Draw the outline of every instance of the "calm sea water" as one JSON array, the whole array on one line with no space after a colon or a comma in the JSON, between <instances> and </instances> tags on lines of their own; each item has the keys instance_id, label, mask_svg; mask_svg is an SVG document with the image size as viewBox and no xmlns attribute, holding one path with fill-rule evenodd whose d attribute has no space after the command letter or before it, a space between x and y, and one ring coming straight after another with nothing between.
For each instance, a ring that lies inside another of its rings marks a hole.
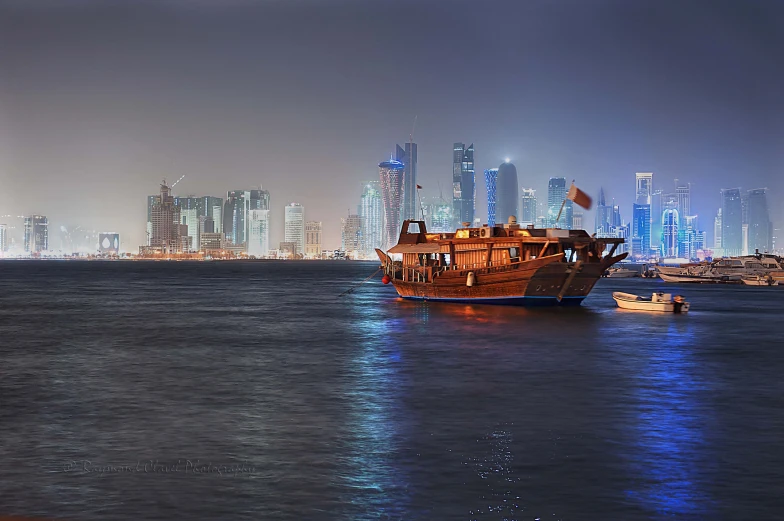
<instances>
[{"instance_id":1,"label":"calm sea water","mask_svg":"<svg viewBox=\"0 0 784 521\"><path fill-rule=\"evenodd\" d=\"M75 520L140 519L356 519L491 520L780 519L784 510L784 288L664 285L661 281L604 279L579 309L533 309L404 302L376 278L343 298L339 294L377 269L376 263L283 263L1 262L0 279L0 513ZM663 287L686 296L694 311L682 316L619 311L609 295L613 289L648 294Z\"/></svg>"}]
</instances>

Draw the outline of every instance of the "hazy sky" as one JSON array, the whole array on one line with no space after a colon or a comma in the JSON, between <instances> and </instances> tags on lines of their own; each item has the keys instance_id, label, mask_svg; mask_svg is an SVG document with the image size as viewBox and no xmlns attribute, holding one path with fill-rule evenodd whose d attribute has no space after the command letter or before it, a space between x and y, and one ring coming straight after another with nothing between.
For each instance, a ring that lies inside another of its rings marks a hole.
<instances>
[{"instance_id":1,"label":"hazy sky","mask_svg":"<svg viewBox=\"0 0 784 521\"><path fill-rule=\"evenodd\" d=\"M667 190L675 177L694 183L694 207L702 227L710 231L721 187L770 187L773 211L780 224L784 187L784 1L767 1L415 0L237 0L139 1L0 0L0 214L46 213L53 225L79 224L121 232L126 250L144 242L147 194L155 193L163 176L171 181L186 174L174 193L225 196L226 190L263 186L272 192L274 245L282 239L284 204L294 201L304 204L306 219L324 222L325 248L340 245L339 218L356 208L363 180L377 178L377 164L408 138L415 114L418 118L414 139L419 143L419 180L428 195L437 195L439 182L450 199L452 143L475 143L479 198L484 197L482 170L498 165L506 155L516 164L521 185L534 187L544 199L549 176L565 176L594 196L600 185L621 203L624 216L630 218L635 171L654 171L654 185ZM484 219L485 203L476 208Z\"/></svg>"}]
</instances>

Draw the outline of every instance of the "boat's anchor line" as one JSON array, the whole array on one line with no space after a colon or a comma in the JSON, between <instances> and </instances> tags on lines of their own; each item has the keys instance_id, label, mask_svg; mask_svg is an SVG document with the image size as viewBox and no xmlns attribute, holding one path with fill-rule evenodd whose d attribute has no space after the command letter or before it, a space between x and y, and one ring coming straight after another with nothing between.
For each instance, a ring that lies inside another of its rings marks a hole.
<instances>
[{"instance_id":1,"label":"boat's anchor line","mask_svg":"<svg viewBox=\"0 0 784 521\"><path fill-rule=\"evenodd\" d=\"M381 271L382 271L383 267L380 268L376 270L376 271L361 282L345 291L338 296L341 297L351 293L357 289L363 284L369 280L374 277Z\"/></svg>"}]
</instances>

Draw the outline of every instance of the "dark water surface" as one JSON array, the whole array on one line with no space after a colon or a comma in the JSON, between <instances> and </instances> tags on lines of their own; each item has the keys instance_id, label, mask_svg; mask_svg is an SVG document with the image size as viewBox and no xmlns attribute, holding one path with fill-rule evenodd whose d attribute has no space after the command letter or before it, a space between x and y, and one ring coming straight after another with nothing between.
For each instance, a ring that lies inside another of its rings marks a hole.
<instances>
[{"instance_id":1,"label":"dark water surface","mask_svg":"<svg viewBox=\"0 0 784 521\"><path fill-rule=\"evenodd\" d=\"M337 295L375 270L376 263L285 263L1 262L0 279L0 513L75 520L142 519L250 520L349 519L485 520L782 519L784 509L784 288L725 286L666 286L667 291L685 294L694 310L685 316L619 311L609 295L613 289L646 294L665 286L661 281L604 279L578 309L532 309L404 302L377 278L345 298Z\"/></svg>"}]
</instances>

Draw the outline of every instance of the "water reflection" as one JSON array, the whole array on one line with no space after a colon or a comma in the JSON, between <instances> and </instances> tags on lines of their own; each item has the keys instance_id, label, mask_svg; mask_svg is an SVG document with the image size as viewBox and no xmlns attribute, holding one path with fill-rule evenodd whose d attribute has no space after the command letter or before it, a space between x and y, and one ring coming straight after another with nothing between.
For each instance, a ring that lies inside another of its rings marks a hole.
<instances>
[{"instance_id":1,"label":"water reflection","mask_svg":"<svg viewBox=\"0 0 784 521\"><path fill-rule=\"evenodd\" d=\"M700 460L704 444L704 429L709 420L702 416L705 410L698 402L697 393L701 387L693 352L696 342L693 326L686 321L671 320L661 340L661 345L652 346L650 357L645 366L634 372L639 413L632 425L636 432L631 460L636 485L625 494L645 508L667 515L706 514L705 509L709 499L697 477L697 470L706 464Z\"/></svg>"},{"instance_id":2,"label":"water reflection","mask_svg":"<svg viewBox=\"0 0 784 521\"><path fill-rule=\"evenodd\" d=\"M405 326L404 320L386 317L384 312L375 307L359 306L357 308L356 333L359 343L355 356L348 361L350 376L346 398L349 409L347 470L340 475L345 484L351 491L347 500L352 514L382 518L401 515L407 511L407 502L400 499L407 498L407 476L404 470L395 464L401 436L400 400L403 389L399 368L403 358L397 338Z\"/></svg>"},{"instance_id":3,"label":"water reflection","mask_svg":"<svg viewBox=\"0 0 784 521\"><path fill-rule=\"evenodd\" d=\"M515 489L521 480L515 473L513 467L514 455L511 448L513 440L513 424L500 425L496 430L477 441L484 454L479 457L469 459L466 464L471 467L484 482L483 492L480 496L478 506L469 511L473 519L477 516L491 516L491 518L514 519L514 515L520 512L520 497L516 495Z\"/></svg>"}]
</instances>

